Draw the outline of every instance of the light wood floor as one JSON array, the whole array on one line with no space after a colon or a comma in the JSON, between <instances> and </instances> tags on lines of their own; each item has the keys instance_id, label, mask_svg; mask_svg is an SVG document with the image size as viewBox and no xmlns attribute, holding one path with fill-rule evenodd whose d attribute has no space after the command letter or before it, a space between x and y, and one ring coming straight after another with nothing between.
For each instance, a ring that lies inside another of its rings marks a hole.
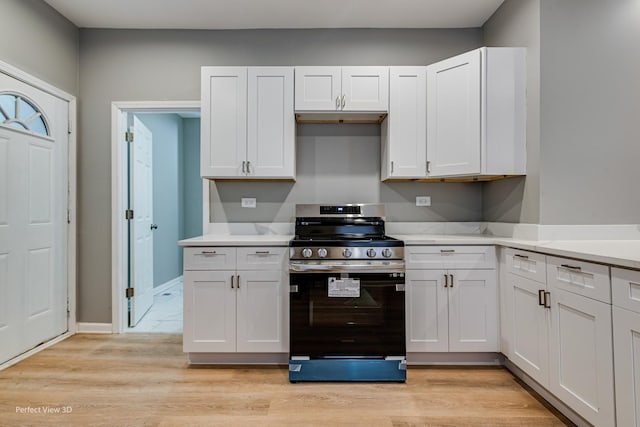
<instances>
[{"instance_id":1,"label":"light wood floor","mask_svg":"<svg viewBox=\"0 0 640 427\"><path fill-rule=\"evenodd\" d=\"M0 426L90 426L364 426L558 426L571 425L556 416L517 382L509 372L501 368L409 368L407 384L323 383L289 384L286 367L248 368L189 368L182 352L180 335L123 334L119 335L77 335L12 367L0 372ZM45 409L71 413L44 414ZM18 413L30 410L35 413Z\"/></svg>"}]
</instances>

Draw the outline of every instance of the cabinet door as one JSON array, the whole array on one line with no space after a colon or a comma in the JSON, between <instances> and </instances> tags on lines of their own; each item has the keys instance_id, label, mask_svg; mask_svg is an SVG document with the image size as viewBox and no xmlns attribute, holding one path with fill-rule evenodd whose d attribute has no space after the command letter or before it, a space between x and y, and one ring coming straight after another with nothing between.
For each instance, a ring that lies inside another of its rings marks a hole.
<instances>
[{"instance_id":1,"label":"cabinet door","mask_svg":"<svg viewBox=\"0 0 640 427\"><path fill-rule=\"evenodd\" d=\"M342 93L344 96L344 101L342 104L342 110L347 111L388 111L389 105L389 67L342 67Z\"/></svg>"},{"instance_id":2,"label":"cabinet door","mask_svg":"<svg viewBox=\"0 0 640 427\"><path fill-rule=\"evenodd\" d=\"M448 290L449 294L449 352L498 352L498 301L496 277L496 270L449 270Z\"/></svg>"},{"instance_id":3,"label":"cabinet door","mask_svg":"<svg viewBox=\"0 0 640 427\"><path fill-rule=\"evenodd\" d=\"M202 67L201 76L201 88L202 112L201 119L201 176L206 177L236 177L243 176L242 167L243 163L246 159L247 130L247 69L243 67Z\"/></svg>"},{"instance_id":4,"label":"cabinet door","mask_svg":"<svg viewBox=\"0 0 640 427\"><path fill-rule=\"evenodd\" d=\"M480 174L481 168L481 50L475 50L440 62L427 67L427 158L429 162L429 177Z\"/></svg>"},{"instance_id":5,"label":"cabinet door","mask_svg":"<svg viewBox=\"0 0 640 427\"><path fill-rule=\"evenodd\" d=\"M444 286L444 270L407 270L406 275L406 290L405 294L406 306L407 352L448 352L448 311L447 290Z\"/></svg>"},{"instance_id":6,"label":"cabinet door","mask_svg":"<svg viewBox=\"0 0 640 427\"><path fill-rule=\"evenodd\" d=\"M247 165L247 176L252 177L283 178L295 178L295 122L293 106L293 87L294 83L292 67L249 67L248 72L248 84Z\"/></svg>"},{"instance_id":7,"label":"cabinet door","mask_svg":"<svg viewBox=\"0 0 640 427\"><path fill-rule=\"evenodd\" d=\"M341 84L341 67L295 67L295 111L335 111L341 109L341 97L342 93Z\"/></svg>"},{"instance_id":8,"label":"cabinet door","mask_svg":"<svg viewBox=\"0 0 640 427\"><path fill-rule=\"evenodd\" d=\"M383 122L381 135L383 139L383 160L386 164L382 166L382 171L388 171L383 178L418 178L426 176L426 67L390 67L389 117Z\"/></svg>"},{"instance_id":9,"label":"cabinet door","mask_svg":"<svg viewBox=\"0 0 640 427\"><path fill-rule=\"evenodd\" d=\"M511 353L509 357L512 362L536 381L545 387L549 387L549 312L544 306L542 292L546 291L546 285L508 272L505 276L507 281L506 285L507 289L506 294L508 299L510 318L504 320L510 323L510 333Z\"/></svg>"},{"instance_id":10,"label":"cabinet door","mask_svg":"<svg viewBox=\"0 0 640 427\"><path fill-rule=\"evenodd\" d=\"M185 271L183 279L184 287L184 300L183 351L188 352L236 352L236 291L231 285L235 271Z\"/></svg>"},{"instance_id":11,"label":"cabinet door","mask_svg":"<svg viewBox=\"0 0 640 427\"><path fill-rule=\"evenodd\" d=\"M615 364L616 415L618 426L640 426L640 314L617 307L613 307L613 329Z\"/></svg>"},{"instance_id":12,"label":"cabinet door","mask_svg":"<svg viewBox=\"0 0 640 427\"><path fill-rule=\"evenodd\" d=\"M552 319L550 346L550 391L589 422L597 426L615 426L614 408L613 361L611 310L611 305L553 287L551 287L551 307Z\"/></svg>"},{"instance_id":13,"label":"cabinet door","mask_svg":"<svg viewBox=\"0 0 640 427\"><path fill-rule=\"evenodd\" d=\"M284 271L239 271L239 287L237 291L237 352L288 352L289 341L288 334L288 307L289 289L287 275Z\"/></svg>"}]
</instances>

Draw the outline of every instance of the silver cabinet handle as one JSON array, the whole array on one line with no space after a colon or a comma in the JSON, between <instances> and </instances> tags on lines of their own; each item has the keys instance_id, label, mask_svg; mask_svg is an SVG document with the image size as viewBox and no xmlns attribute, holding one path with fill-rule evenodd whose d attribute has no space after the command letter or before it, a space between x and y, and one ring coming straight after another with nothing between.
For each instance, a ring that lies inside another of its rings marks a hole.
<instances>
[{"instance_id":1,"label":"silver cabinet handle","mask_svg":"<svg viewBox=\"0 0 640 427\"><path fill-rule=\"evenodd\" d=\"M240 275L237 275L237 289L240 289Z\"/></svg>"},{"instance_id":2,"label":"silver cabinet handle","mask_svg":"<svg viewBox=\"0 0 640 427\"><path fill-rule=\"evenodd\" d=\"M343 93L341 101L341 107L344 109L346 103L345 99L345 95Z\"/></svg>"},{"instance_id":3,"label":"silver cabinet handle","mask_svg":"<svg viewBox=\"0 0 640 427\"><path fill-rule=\"evenodd\" d=\"M450 287L453 288L454 284L454 278L453 274L450 274L450 278L451 282Z\"/></svg>"},{"instance_id":4,"label":"silver cabinet handle","mask_svg":"<svg viewBox=\"0 0 640 427\"><path fill-rule=\"evenodd\" d=\"M546 291L545 293L544 291L544 307L547 308L551 308L550 303L550 292Z\"/></svg>"},{"instance_id":5,"label":"silver cabinet handle","mask_svg":"<svg viewBox=\"0 0 640 427\"><path fill-rule=\"evenodd\" d=\"M430 161L427 161L426 164L426 170L427 174L430 173Z\"/></svg>"},{"instance_id":6,"label":"silver cabinet handle","mask_svg":"<svg viewBox=\"0 0 640 427\"><path fill-rule=\"evenodd\" d=\"M242 164L242 173L246 173L246 161L243 161Z\"/></svg>"},{"instance_id":7,"label":"silver cabinet handle","mask_svg":"<svg viewBox=\"0 0 640 427\"><path fill-rule=\"evenodd\" d=\"M250 161L245 162L247 163L246 168L246 172L248 175L251 171L250 170Z\"/></svg>"},{"instance_id":8,"label":"silver cabinet handle","mask_svg":"<svg viewBox=\"0 0 640 427\"><path fill-rule=\"evenodd\" d=\"M448 276L449 275L445 274L444 273L445 283L444 287L447 288L448 286Z\"/></svg>"},{"instance_id":9,"label":"silver cabinet handle","mask_svg":"<svg viewBox=\"0 0 640 427\"><path fill-rule=\"evenodd\" d=\"M337 96L336 99L336 110L339 110L340 108L340 96Z\"/></svg>"},{"instance_id":10,"label":"silver cabinet handle","mask_svg":"<svg viewBox=\"0 0 640 427\"><path fill-rule=\"evenodd\" d=\"M581 271L581 267L579 266L574 266L566 264L562 264L561 267L562 267L573 270L580 271Z\"/></svg>"},{"instance_id":11,"label":"silver cabinet handle","mask_svg":"<svg viewBox=\"0 0 640 427\"><path fill-rule=\"evenodd\" d=\"M232 275L231 278L231 289L234 289L234 277L236 276Z\"/></svg>"},{"instance_id":12,"label":"silver cabinet handle","mask_svg":"<svg viewBox=\"0 0 640 427\"><path fill-rule=\"evenodd\" d=\"M453 249L441 249L440 252L443 253L455 253L455 250Z\"/></svg>"},{"instance_id":13,"label":"silver cabinet handle","mask_svg":"<svg viewBox=\"0 0 640 427\"><path fill-rule=\"evenodd\" d=\"M540 306L545 306L544 299L544 293L545 293L544 289L540 289L539 291L538 289L538 302Z\"/></svg>"},{"instance_id":14,"label":"silver cabinet handle","mask_svg":"<svg viewBox=\"0 0 640 427\"><path fill-rule=\"evenodd\" d=\"M515 254L514 253L514 257L524 259L529 259L529 257L525 255Z\"/></svg>"},{"instance_id":15,"label":"silver cabinet handle","mask_svg":"<svg viewBox=\"0 0 640 427\"><path fill-rule=\"evenodd\" d=\"M258 255L266 255L270 254L270 251L255 251L255 254Z\"/></svg>"},{"instance_id":16,"label":"silver cabinet handle","mask_svg":"<svg viewBox=\"0 0 640 427\"><path fill-rule=\"evenodd\" d=\"M390 164L391 168L391 174L393 174L394 170L394 161L391 161L391 166Z\"/></svg>"},{"instance_id":17,"label":"silver cabinet handle","mask_svg":"<svg viewBox=\"0 0 640 427\"><path fill-rule=\"evenodd\" d=\"M216 253L216 251L207 251L203 250L202 252L201 250L201 255L215 255Z\"/></svg>"}]
</instances>

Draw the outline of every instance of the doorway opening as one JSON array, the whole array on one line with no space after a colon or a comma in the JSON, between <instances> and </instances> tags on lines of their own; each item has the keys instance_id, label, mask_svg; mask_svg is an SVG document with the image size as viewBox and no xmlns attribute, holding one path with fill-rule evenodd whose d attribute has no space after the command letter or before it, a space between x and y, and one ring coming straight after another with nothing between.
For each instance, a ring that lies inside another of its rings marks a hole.
<instances>
[{"instance_id":1,"label":"doorway opening","mask_svg":"<svg viewBox=\"0 0 640 427\"><path fill-rule=\"evenodd\" d=\"M160 102L156 103L114 103L112 124L113 164L112 168L113 196L113 278L113 332L182 333L182 251L176 241L202 234L204 219L203 211L206 183L200 177L200 102Z\"/></svg>"}]
</instances>

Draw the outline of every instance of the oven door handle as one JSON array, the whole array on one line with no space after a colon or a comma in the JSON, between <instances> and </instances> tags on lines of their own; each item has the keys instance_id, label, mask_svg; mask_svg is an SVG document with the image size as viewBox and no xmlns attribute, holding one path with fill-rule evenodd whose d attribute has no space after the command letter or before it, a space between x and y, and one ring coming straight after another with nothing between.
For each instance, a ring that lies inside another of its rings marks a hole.
<instances>
[{"instance_id":1,"label":"oven door handle","mask_svg":"<svg viewBox=\"0 0 640 427\"><path fill-rule=\"evenodd\" d=\"M290 261L289 268L290 273L311 273L315 272L324 273L333 273L350 272L367 273L376 272L387 273L405 273L405 263L401 260L396 261L373 261L358 263L348 262L350 263L322 262L302 262Z\"/></svg>"}]
</instances>

